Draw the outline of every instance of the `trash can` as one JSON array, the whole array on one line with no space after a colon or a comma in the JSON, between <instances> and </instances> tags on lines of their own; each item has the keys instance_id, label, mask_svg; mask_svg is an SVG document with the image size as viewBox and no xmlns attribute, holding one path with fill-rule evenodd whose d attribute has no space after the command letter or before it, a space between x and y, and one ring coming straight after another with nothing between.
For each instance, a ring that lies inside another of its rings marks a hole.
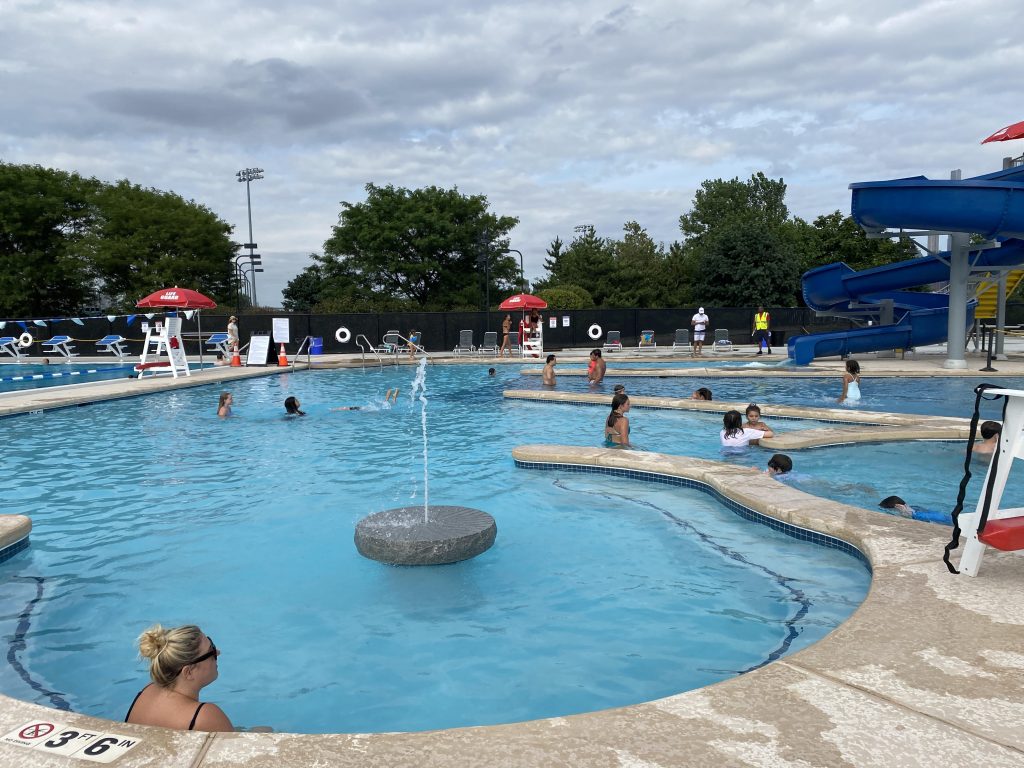
<instances>
[{"instance_id":1,"label":"trash can","mask_svg":"<svg viewBox=\"0 0 1024 768\"><path fill-rule=\"evenodd\" d=\"M323 355L323 337L312 337L309 351L311 355Z\"/></svg>"}]
</instances>

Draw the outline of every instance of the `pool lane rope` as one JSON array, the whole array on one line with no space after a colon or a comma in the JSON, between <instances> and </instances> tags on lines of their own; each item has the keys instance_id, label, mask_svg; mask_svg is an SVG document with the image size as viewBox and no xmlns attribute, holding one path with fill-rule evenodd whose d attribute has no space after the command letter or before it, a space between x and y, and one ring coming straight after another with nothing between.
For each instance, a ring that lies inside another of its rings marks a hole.
<instances>
[{"instance_id":1,"label":"pool lane rope","mask_svg":"<svg viewBox=\"0 0 1024 768\"><path fill-rule=\"evenodd\" d=\"M959 517L962 512L968 484L972 476L971 468L972 456L980 418L980 403L984 400L994 401L1004 399L1001 422L1005 422L1007 407L1010 399L1002 395L985 397L986 390L1000 388L996 385L982 383L975 388L976 398L974 410L970 424L970 429L964 465L964 475L960 483L956 504L951 513L953 528L951 539L944 549L943 561L950 573L957 574L961 573L950 561L951 552L959 547L959 540L962 532L959 525ZM990 511L992 494L998 467L1000 451L994 452L991 466L988 471L988 481L984 490L982 509L977 529L978 536L982 533L987 522Z\"/></svg>"},{"instance_id":2,"label":"pool lane rope","mask_svg":"<svg viewBox=\"0 0 1024 768\"><path fill-rule=\"evenodd\" d=\"M17 382L77 376L110 372L118 372L126 370L123 366L116 368L108 368L65 371L60 371L49 373L31 374L0 378L0 383L11 382Z\"/></svg>"}]
</instances>

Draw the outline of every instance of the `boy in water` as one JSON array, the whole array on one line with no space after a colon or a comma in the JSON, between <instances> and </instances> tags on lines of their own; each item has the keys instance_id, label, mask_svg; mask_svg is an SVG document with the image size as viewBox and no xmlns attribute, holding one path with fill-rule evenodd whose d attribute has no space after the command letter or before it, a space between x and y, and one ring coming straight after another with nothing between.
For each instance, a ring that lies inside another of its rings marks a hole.
<instances>
[{"instance_id":1,"label":"boy in water","mask_svg":"<svg viewBox=\"0 0 1024 768\"><path fill-rule=\"evenodd\" d=\"M988 460L998 448L999 440L1001 433L1001 423L989 420L983 423L980 428L980 433L984 442L974 444L972 452L972 457Z\"/></svg>"},{"instance_id":2,"label":"boy in water","mask_svg":"<svg viewBox=\"0 0 1024 768\"><path fill-rule=\"evenodd\" d=\"M556 356L553 354L549 354L546 359L546 363L543 370L542 383L546 386L554 387L556 384L556 377L554 367L556 363Z\"/></svg>"}]
</instances>

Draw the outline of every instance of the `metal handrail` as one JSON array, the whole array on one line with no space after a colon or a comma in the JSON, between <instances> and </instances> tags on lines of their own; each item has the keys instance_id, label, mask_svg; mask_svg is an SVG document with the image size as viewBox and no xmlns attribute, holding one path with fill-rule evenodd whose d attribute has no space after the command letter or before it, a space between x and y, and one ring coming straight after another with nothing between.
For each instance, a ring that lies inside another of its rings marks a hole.
<instances>
[{"instance_id":1,"label":"metal handrail","mask_svg":"<svg viewBox=\"0 0 1024 768\"><path fill-rule=\"evenodd\" d=\"M361 354L361 363L365 369L366 359L365 357L367 349L372 353L377 360L382 371L383 367L383 362L379 354L377 353L376 348L364 334L357 334L355 338L355 344L359 347ZM367 344L365 349L363 345L364 341Z\"/></svg>"},{"instance_id":2,"label":"metal handrail","mask_svg":"<svg viewBox=\"0 0 1024 768\"><path fill-rule=\"evenodd\" d=\"M424 347L416 343L412 342L408 339L399 333L394 333L390 335L396 336L408 345L413 347L429 360L433 359L425 349Z\"/></svg>"},{"instance_id":3,"label":"metal handrail","mask_svg":"<svg viewBox=\"0 0 1024 768\"><path fill-rule=\"evenodd\" d=\"M311 336L307 335L303 339L298 349L292 359L291 368L294 372L296 363L303 350L311 340ZM307 365L311 367L311 354L307 348Z\"/></svg>"}]
</instances>

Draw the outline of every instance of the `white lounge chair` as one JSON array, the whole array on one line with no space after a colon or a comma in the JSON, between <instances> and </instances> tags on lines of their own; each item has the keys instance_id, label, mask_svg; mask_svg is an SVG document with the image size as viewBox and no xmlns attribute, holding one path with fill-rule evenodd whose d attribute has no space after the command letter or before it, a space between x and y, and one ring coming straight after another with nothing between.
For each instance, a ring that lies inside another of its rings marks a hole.
<instances>
[{"instance_id":1,"label":"white lounge chair","mask_svg":"<svg viewBox=\"0 0 1024 768\"><path fill-rule=\"evenodd\" d=\"M614 351L622 349L621 338L621 331L608 331L603 346L603 350Z\"/></svg>"},{"instance_id":2,"label":"white lounge chair","mask_svg":"<svg viewBox=\"0 0 1024 768\"><path fill-rule=\"evenodd\" d=\"M454 348L453 353L458 356L465 352L466 353L472 354L476 352L476 348L473 343L473 330L461 330L458 345Z\"/></svg>"},{"instance_id":3,"label":"white lounge chair","mask_svg":"<svg viewBox=\"0 0 1024 768\"><path fill-rule=\"evenodd\" d=\"M692 346L690 340L690 333L689 329L676 329L673 344L673 349L682 349L689 352L692 352Z\"/></svg>"},{"instance_id":4,"label":"white lounge chair","mask_svg":"<svg viewBox=\"0 0 1024 768\"><path fill-rule=\"evenodd\" d=\"M485 332L483 341L477 352L481 354L489 353L497 356L498 348L497 332Z\"/></svg>"},{"instance_id":5,"label":"white lounge chair","mask_svg":"<svg viewBox=\"0 0 1024 768\"><path fill-rule=\"evenodd\" d=\"M400 332L396 329L387 331L384 335L380 344L376 347L375 351L379 354L387 354L392 355L397 353L403 342Z\"/></svg>"},{"instance_id":6,"label":"white lounge chair","mask_svg":"<svg viewBox=\"0 0 1024 768\"><path fill-rule=\"evenodd\" d=\"M114 334L110 334L101 339L96 342L97 351L112 353L120 359L122 359L127 355L127 351L125 350L123 345L127 340L122 336Z\"/></svg>"},{"instance_id":7,"label":"white lounge chair","mask_svg":"<svg viewBox=\"0 0 1024 768\"><path fill-rule=\"evenodd\" d=\"M5 336L0 338L0 354L6 354L18 359L28 356L18 345L18 337Z\"/></svg>"},{"instance_id":8,"label":"white lounge chair","mask_svg":"<svg viewBox=\"0 0 1024 768\"><path fill-rule=\"evenodd\" d=\"M58 354L64 357L66 362L70 362L70 359L80 354L72 351L76 347L71 343L75 340L66 335L55 335L48 340L41 342L43 346L43 351L52 354Z\"/></svg>"},{"instance_id":9,"label":"white lounge chair","mask_svg":"<svg viewBox=\"0 0 1024 768\"><path fill-rule=\"evenodd\" d=\"M657 343L655 339L655 330L643 330L638 340L638 348L646 348L657 347Z\"/></svg>"},{"instance_id":10,"label":"white lounge chair","mask_svg":"<svg viewBox=\"0 0 1024 768\"><path fill-rule=\"evenodd\" d=\"M733 346L729 336L728 329L715 329L715 338L713 346L713 352L733 352Z\"/></svg>"}]
</instances>

